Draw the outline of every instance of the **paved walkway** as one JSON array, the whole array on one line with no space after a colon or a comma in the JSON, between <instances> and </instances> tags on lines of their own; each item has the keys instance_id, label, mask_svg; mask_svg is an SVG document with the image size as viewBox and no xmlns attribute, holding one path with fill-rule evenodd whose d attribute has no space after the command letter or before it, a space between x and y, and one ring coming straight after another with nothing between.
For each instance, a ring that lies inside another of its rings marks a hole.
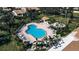
<instances>
[{"instance_id":1,"label":"paved walkway","mask_svg":"<svg viewBox=\"0 0 79 59\"><path fill-rule=\"evenodd\" d=\"M71 33L67 36L63 38L62 38L65 43L61 45L63 46L61 47L56 48L58 49L54 49L53 46L50 50L49 48L49 51L61 51L71 43L75 38L75 36L76 32L73 32Z\"/></svg>"}]
</instances>

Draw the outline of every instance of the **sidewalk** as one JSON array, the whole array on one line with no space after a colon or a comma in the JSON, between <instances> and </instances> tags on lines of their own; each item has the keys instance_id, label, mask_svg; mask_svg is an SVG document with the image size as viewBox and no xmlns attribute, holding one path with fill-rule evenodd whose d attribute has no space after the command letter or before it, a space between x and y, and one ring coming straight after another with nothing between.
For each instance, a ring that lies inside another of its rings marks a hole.
<instances>
[{"instance_id":1,"label":"sidewalk","mask_svg":"<svg viewBox=\"0 0 79 59\"><path fill-rule=\"evenodd\" d=\"M75 38L75 36L73 36L77 33L75 32L70 33L68 36L67 36L63 38L62 38L65 43L61 45L63 46L56 49L55 50L52 46L51 50L50 48L49 51L61 51L71 43Z\"/></svg>"}]
</instances>

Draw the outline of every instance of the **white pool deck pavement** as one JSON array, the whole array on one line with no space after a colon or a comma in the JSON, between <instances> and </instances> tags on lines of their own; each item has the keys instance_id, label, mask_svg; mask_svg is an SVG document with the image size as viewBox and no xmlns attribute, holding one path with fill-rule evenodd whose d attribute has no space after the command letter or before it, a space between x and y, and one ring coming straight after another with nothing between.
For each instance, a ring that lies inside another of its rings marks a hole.
<instances>
[{"instance_id":1,"label":"white pool deck pavement","mask_svg":"<svg viewBox=\"0 0 79 59\"><path fill-rule=\"evenodd\" d=\"M47 22L46 23L30 23L25 25L21 28L20 32L18 33L19 35L23 35L27 40L30 40L32 42L36 41L36 38L34 38L32 35L28 34L25 31L27 30L29 25L34 24L37 26L37 28L41 28L44 29L46 31L46 35L48 38L50 36L53 37L54 33L53 33L53 30L48 28L49 27L49 24L47 24ZM37 39L40 40L43 39L45 37ZM26 41L26 40L23 40L23 41ZM52 33L53 33L53 34Z\"/></svg>"}]
</instances>

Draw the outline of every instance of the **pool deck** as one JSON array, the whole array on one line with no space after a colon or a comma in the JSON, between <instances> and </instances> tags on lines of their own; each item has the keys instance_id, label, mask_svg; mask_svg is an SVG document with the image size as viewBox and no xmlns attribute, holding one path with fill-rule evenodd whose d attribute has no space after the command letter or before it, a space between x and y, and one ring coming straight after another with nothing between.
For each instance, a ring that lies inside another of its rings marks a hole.
<instances>
[{"instance_id":1,"label":"pool deck","mask_svg":"<svg viewBox=\"0 0 79 59\"><path fill-rule=\"evenodd\" d=\"M46 31L46 36L49 37L49 36L53 37L53 30L48 28L49 26L49 24L45 23L31 23L27 24L23 26L18 34L20 35L24 35L24 36L27 40L32 42L36 41L36 40L32 35L28 34L25 32L28 28L29 25L33 24L37 26L37 28L40 28ZM38 40L40 40L44 38L44 37L40 38ZM24 39L23 41L25 41Z\"/></svg>"}]
</instances>

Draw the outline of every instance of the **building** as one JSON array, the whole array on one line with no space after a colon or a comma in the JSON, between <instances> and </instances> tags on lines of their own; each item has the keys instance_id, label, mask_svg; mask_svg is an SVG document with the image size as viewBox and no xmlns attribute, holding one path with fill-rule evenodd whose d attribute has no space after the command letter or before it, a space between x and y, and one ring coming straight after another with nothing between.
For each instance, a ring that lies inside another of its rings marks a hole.
<instances>
[{"instance_id":1,"label":"building","mask_svg":"<svg viewBox=\"0 0 79 59\"><path fill-rule=\"evenodd\" d=\"M33 10L39 10L39 8L35 7L20 7L22 8L16 7L18 8L14 8L16 9L12 11L13 15L16 16L23 15L24 13L28 13L28 11Z\"/></svg>"}]
</instances>

